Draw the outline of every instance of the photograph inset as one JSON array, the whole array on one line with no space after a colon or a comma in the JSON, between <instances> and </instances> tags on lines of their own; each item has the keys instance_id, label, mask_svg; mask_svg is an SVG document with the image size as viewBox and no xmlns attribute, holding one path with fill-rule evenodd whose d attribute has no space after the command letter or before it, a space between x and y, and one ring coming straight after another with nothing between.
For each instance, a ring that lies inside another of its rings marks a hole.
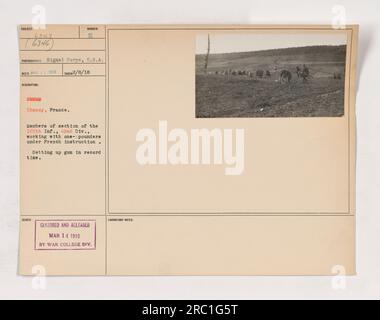
<instances>
[{"instance_id":1,"label":"photograph inset","mask_svg":"<svg viewBox=\"0 0 380 320\"><path fill-rule=\"evenodd\" d=\"M276 34L272 33L230 34L201 34L197 36L196 49L196 118L259 117L338 117L344 115L344 95L347 35L343 32L334 31L327 33L287 33Z\"/></svg>"}]
</instances>

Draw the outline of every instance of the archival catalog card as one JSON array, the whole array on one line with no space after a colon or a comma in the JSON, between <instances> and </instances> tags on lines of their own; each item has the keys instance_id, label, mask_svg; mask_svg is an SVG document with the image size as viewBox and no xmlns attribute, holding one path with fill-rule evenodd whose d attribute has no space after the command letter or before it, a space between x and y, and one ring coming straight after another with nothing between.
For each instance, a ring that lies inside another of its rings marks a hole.
<instances>
[{"instance_id":1,"label":"archival catalog card","mask_svg":"<svg viewBox=\"0 0 380 320\"><path fill-rule=\"evenodd\" d=\"M355 85L358 26L351 26L341 29L318 25L50 25L40 30L23 24L19 29L20 65L20 123L21 202L19 274L30 275L39 272L48 275L312 275L355 274Z\"/></svg>"}]
</instances>

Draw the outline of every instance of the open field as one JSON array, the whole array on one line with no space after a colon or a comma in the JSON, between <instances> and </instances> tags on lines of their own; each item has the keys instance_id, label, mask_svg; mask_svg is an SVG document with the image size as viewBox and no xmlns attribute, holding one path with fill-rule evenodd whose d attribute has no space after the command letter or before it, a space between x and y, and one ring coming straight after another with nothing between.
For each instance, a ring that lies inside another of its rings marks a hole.
<instances>
[{"instance_id":1,"label":"open field","mask_svg":"<svg viewBox=\"0 0 380 320\"><path fill-rule=\"evenodd\" d=\"M196 117L325 117L342 116L344 112L344 74L346 51L346 46L317 46L238 53L214 54L210 55L207 72L204 68L205 55L196 55ZM310 69L310 76L306 82L296 76L296 65L302 67L304 63ZM288 70L293 74L290 83L281 83L279 79L281 70ZM226 74L226 70L243 70L247 73L251 72L254 76ZM257 70L268 70L271 75L260 78L255 75ZM341 79L334 79L334 72L341 74Z\"/></svg>"}]
</instances>

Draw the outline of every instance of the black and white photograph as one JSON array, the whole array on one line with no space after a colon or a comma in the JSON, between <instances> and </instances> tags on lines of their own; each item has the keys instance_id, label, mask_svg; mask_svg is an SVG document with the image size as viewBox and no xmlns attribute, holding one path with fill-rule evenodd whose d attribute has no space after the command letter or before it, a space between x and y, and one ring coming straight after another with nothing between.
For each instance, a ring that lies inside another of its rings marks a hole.
<instances>
[{"instance_id":1,"label":"black and white photograph","mask_svg":"<svg viewBox=\"0 0 380 320\"><path fill-rule=\"evenodd\" d=\"M196 108L195 113L197 118L235 118L266 117L339 117L344 115L345 76L347 36L337 31L321 33L316 32L302 33L280 33L200 34L196 38Z\"/></svg>"}]
</instances>

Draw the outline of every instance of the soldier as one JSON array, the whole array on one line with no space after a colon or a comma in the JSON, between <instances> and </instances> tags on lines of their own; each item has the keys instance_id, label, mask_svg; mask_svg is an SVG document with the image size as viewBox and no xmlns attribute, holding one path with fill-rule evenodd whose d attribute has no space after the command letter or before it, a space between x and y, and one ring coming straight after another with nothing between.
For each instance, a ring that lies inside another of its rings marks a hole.
<instances>
[{"instance_id":1,"label":"soldier","mask_svg":"<svg viewBox=\"0 0 380 320\"><path fill-rule=\"evenodd\" d=\"M301 76L301 69L297 64L296 69L296 71L298 78Z\"/></svg>"},{"instance_id":2,"label":"soldier","mask_svg":"<svg viewBox=\"0 0 380 320\"><path fill-rule=\"evenodd\" d=\"M309 75L309 71L308 67L304 64L303 67L303 69L302 73L308 77Z\"/></svg>"},{"instance_id":3,"label":"soldier","mask_svg":"<svg viewBox=\"0 0 380 320\"><path fill-rule=\"evenodd\" d=\"M308 80L310 73L308 68L304 63L303 68L303 69L300 75L302 78L305 83Z\"/></svg>"}]
</instances>

